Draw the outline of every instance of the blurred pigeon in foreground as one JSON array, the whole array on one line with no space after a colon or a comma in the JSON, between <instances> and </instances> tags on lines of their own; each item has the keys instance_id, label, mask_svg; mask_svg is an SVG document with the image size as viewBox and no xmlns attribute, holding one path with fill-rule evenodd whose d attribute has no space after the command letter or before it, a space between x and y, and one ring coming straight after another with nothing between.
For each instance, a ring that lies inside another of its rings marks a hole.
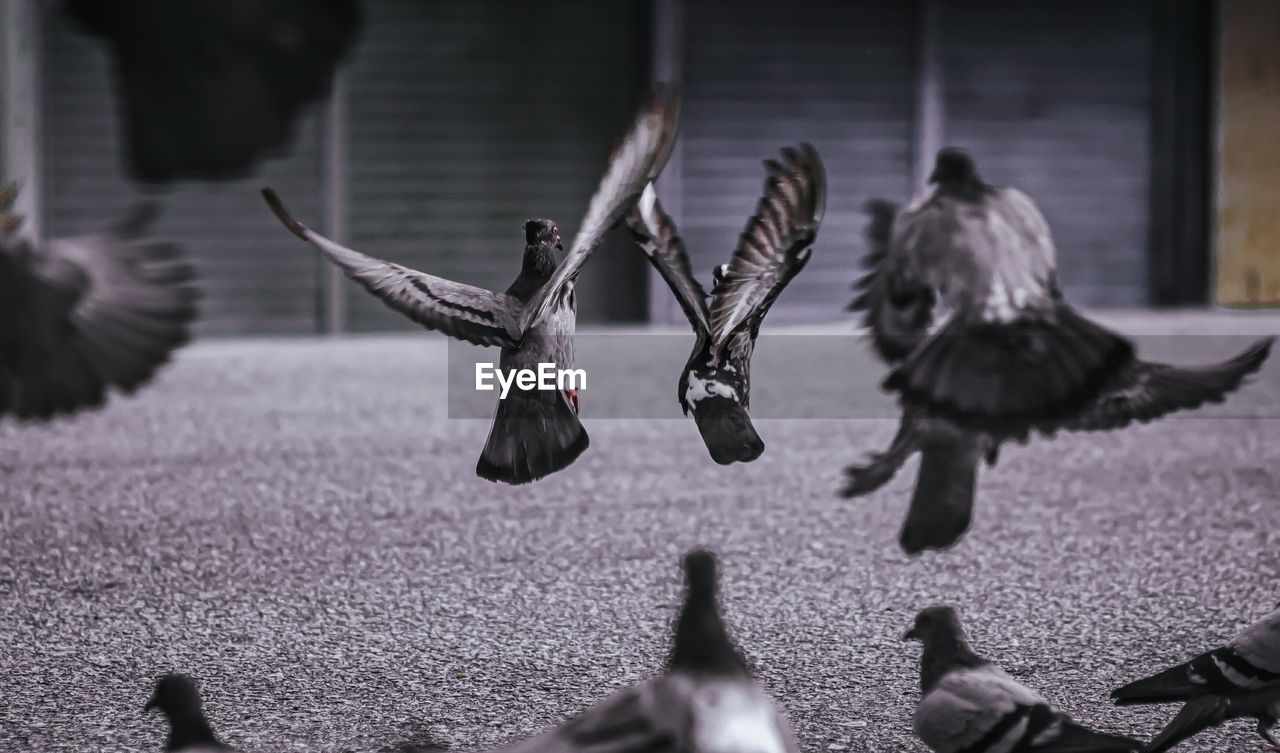
<instances>
[{"instance_id":1,"label":"blurred pigeon in foreground","mask_svg":"<svg viewBox=\"0 0 1280 753\"><path fill-rule=\"evenodd\" d=\"M657 678L619 692L556 729L505 750L509 753L580 753L612 751L633 751L699 753L798 753L799 747L789 727L771 698L756 684L743 656L729 639L718 608L716 561L713 553L696 549L685 556L686 588L685 602L676 623L673 647L665 674Z\"/></svg>"},{"instance_id":2,"label":"blurred pigeon in foreground","mask_svg":"<svg viewBox=\"0 0 1280 753\"><path fill-rule=\"evenodd\" d=\"M115 228L99 234L54 239L37 248L15 232L18 222L6 214L15 192L10 186L0 200L0 418L8 414L20 419L43 419L101 405L112 386L130 394L150 380L175 349L187 342L198 296L194 272L174 244L139 238L156 213L153 205L141 206Z\"/></svg>"},{"instance_id":3,"label":"blurred pigeon in foreground","mask_svg":"<svg viewBox=\"0 0 1280 753\"><path fill-rule=\"evenodd\" d=\"M928 548L943 549L956 543L969 526L979 465L983 459L994 466L1001 443L1010 439L1025 440L1031 427L1049 436L1057 430L1086 431L1112 430L1222 400L1268 359L1272 339L1262 339L1234 358L1211 365L1184 367L1142 361L1128 355L1102 378L1096 391L1055 408L1052 420L1032 410L1021 417L1000 402L1024 387L1021 380L1059 382L1054 372L1041 369L1043 359L1058 354L1064 379L1074 379L1084 373L1066 356L1064 335L1045 335L1050 345L1039 342L1051 319L1027 325L1010 324L1007 340L996 336L1002 325L981 323L973 342L990 340L978 349L993 361L940 370L945 379L964 377L970 405L994 410L986 420L904 393L902 421L889 448L872 456L865 464L849 466L843 497L867 495L889 481L912 454L920 452L921 460L914 492L899 543L911 555ZM863 312L874 350L888 365L899 368L947 337L955 348L969 334L955 334L955 316L937 332L930 332L940 295L951 303L944 280L911 272L902 258L910 260L924 209L902 211L885 200L869 202L867 275L856 284L861 293L850 308ZM979 182L956 197L954 184L942 181L933 195L938 203L965 218L959 228L983 212L984 197L1001 196L1014 189L993 189ZM958 169L947 162L959 157L943 150L935 176ZM1117 335L1104 338L1118 352L1132 353L1132 347ZM1015 204L1031 214L1035 206L1014 190ZM1052 260L1052 247L1034 249L1028 257ZM1054 311L1065 311L1049 275ZM954 251L960 258L982 258L963 246ZM971 162L964 161L970 181L978 181ZM993 211L988 223L1002 227L998 212ZM1035 309L1029 316L1041 319L1049 314ZM1073 322L1085 321L1073 313L1066 316ZM942 264L942 259L929 257L930 263ZM1008 372L1005 360L1018 367Z\"/></svg>"},{"instance_id":4,"label":"blurred pigeon in foreground","mask_svg":"<svg viewBox=\"0 0 1280 753\"><path fill-rule=\"evenodd\" d=\"M152 182L194 179L222 180L246 176L259 159L281 154L293 134L293 126L303 107L326 96L339 61L350 48L361 24L359 0L63 0L63 9L88 33L107 41L113 60L115 82L127 143L127 164L132 177Z\"/></svg>"},{"instance_id":5,"label":"blurred pigeon in foreground","mask_svg":"<svg viewBox=\"0 0 1280 753\"><path fill-rule=\"evenodd\" d=\"M1225 645L1202 654L1187 662L1114 690L1111 695L1118 705L1185 702L1183 708L1143 750L1153 753L1166 750L1207 728L1238 718L1258 719L1257 731L1269 744L1268 750L1280 750L1280 604L1276 609Z\"/></svg>"},{"instance_id":6,"label":"blurred pigeon in foreground","mask_svg":"<svg viewBox=\"0 0 1280 753\"><path fill-rule=\"evenodd\" d=\"M503 294L430 275L368 256L324 238L290 217L271 189L262 191L269 205L290 231L315 246L350 277L391 308L423 326L476 345L501 345L500 369L506 374L516 369L538 370L539 364L552 363L560 370L573 364L572 340L576 327L575 281L584 263L609 230L636 201L647 183L657 176L667 158L677 127L678 104L675 95L658 91L639 112L629 133L615 150L566 258L557 266L554 253L562 248L557 225L549 220L531 220L525 224L526 244L520 274ZM500 399L492 429L475 471L479 477L511 484L527 483L567 467L589 446L588 436L578 418L578 391L523 390L514 386L505 399Z\"/></svg>"},{"instance_id":7,"label":"blurred pigeon in foreground","mask_svg":"<svg viewBox=\"0 0 1280 753\"><path fill-rule=\"evenodd\" d=\"M773 301L809 260L825 207L826 181L821 159L809 144L783 150L783 163L768 159L765 192L742 234L730 262L717 268L709 307L706 294L692 273L690 262L673 221L664 213L651 184L627 217L629 227L649 259L668 284L698 337L679 381L677 399L687 416L691 411L709 452L716 463L752 462L765 448L749 418L750 361L759 328Z\"/></svg>"},{"instance_id":8,"label":"blurred pigeon in foreground","mask_svg":"<svg viewBox=\"0 0 1280 753\"><path fill-rule=\"evenodd\" d=\"M198 753L228 752L235 750L220 741L213 732L203 711L200 694L192 679L183 674L168 674L158 679L151 699L146 705L145 710L158 709L164 713L170 723L170 731L164 750L169 752Z\"/></svg>"},{"instance_id":9,"label":"blurred pigeon in foreground","mask_svg":"<svg viewBox=\"0 0 1280 753\"><path fill-rule=\"evenodd\" d=\"M922 697L913 719L915 734L936 753L1118 753L1139 751L1142 743L1125 737L1097 732L1073 722L1069 717L1053 709L1041 695L1025 687L990 662L977 656L970 648L956 612L946 605L923 609L903 639L922 641L921 676Z\"/></svg>"}]
</instances>

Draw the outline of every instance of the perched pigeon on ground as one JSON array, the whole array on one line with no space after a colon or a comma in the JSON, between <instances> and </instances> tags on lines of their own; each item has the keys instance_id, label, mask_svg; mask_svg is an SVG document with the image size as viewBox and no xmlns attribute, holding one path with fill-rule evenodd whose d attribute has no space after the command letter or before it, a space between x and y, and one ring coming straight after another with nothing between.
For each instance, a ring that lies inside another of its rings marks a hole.
<instances>
[{"instance_id":1,"label":"perched pigeon on ground","mask_svg":"<svg viewBox=\"0 0 1280 753\"><path fill-rule=\"evenodd\" d=\"M921 611L903 640L920 640L923 644L921 663L922 697L914 717L914 733L936 753L1119 753L1139 751L1143 744L1125 737L1093 731L1072 721L1068 716L1055 710L1041 695L1023 686L999 668L972 652L956 612L949 606L932 606Z\"/></svg>"},{"instance_id":2,"label":"perched pigeon on ground","mask_svg":"<svg viewBox=\"0 0 1280 753\"><path fill-rule=\"evenodd\" d=\"M142 206L113 229L94 235L52 239L38 247L17 233L18 221L7 213L15 192L11 185L0 199L0 419L9 414L20 420L45 419L101 405L112 387L129 394L148 382L176 348L187 342L196 310L195 274L175 244L139 238L156 213L153 205Z\"/></svg>"},{"instance_id":3,"label":"perched pigeon on ground","mask_svg":"<svg viewBox=\"0 0 1280 753\"><path fill-rule=\"evenodd\" d=\"M502 370L537 369L540 363L552 363L563 370L573 363L572 339L576 325L574 283L582 266L609 229L632 207L647 183L658 175L668 155L677 128L678 104L674 94L659 92L640 110L633 127L614 152L567 256L557 266L555 252L562 249L558 228L551 220L531 220L525 224L526 240L521 272L504 294L437 277L365 255L321 236L290 217L270 188L263 191L269 205L291 232L314 245L347 274L388 306L425 327L477 345L500 345ZM567 392L513 389L500 403L476 472L481 478L513 484L527 483L569 466L588 446L588 435L578 419L577 391Z\"/></svg>"},{"instance_id":4,"label":"perched pigeon on ground","mask_svg":"<svg viewBox=\"0 0 1280 753\"><path fill-rule=\"evenodd\" d=\"M921 452L920 469L900 543L908 553L947 548L957 542L969 526L979 463L995 464L1002 442L1027 439L1029 432L1112 430L1222 400L1268 359L1272 338L1263 339L1232 359L1211 365L1182 367L1138 360L1128 341L1087 322L1062 302L1053 279L1053 249L1042 219L1028 198L1013 189L995 189L981 182L967 154L943 149L934 175L939 187L925 204L902 211L888 201L869 202L867 275L857 283L861 293L850 307L863 313L876 354L895 370L886 385L902 392L903 418L889 448L848 469L844 497L866 495L889 481L912 454ZM915 387L902 388L911 373L936 376L939 395L956 393L957 401L936 400ZM949 257L923 245L949 227ZM954 309L950 319L935 331L931 331L940 298ZM1047 405L1030 395L1044 389L1049 394L1074 395ZM989 292L975 300L974 289L1014 290L1008 300ZM1107 366L1103 375L1085 379L1088 363ZM989 322L984 312L993 297L999 301ZM1015 231L1023 227L1039 228L1029 239ZM1065 335L1053 331L1063 322L1071 331ZM1088 394L1068 383L1089 384ZM999 261L994 271L986 261L989 256ZM939 353L957 357L951 365Z\"/></svg>"},{"instance_id":5,"label":"perched pigeon on ground","mask_svg":"<svg viewBox=\"0 0 1280 753\"><path fill-rule=\"evenodd\" d=\"M1207 652L1187 662L1114 690L1111 695L1118 705L1185 702L1183 708L1143 750L1154 753L1167 750L1205 729L1232 719L1249 718L1258 720L1257 732L1269 743L1269 750L1280 750L1280 604L1271 613L1248 628L1227 644Z\"/></svg>"},{"instance_id":6,"label":"perched pigeon on ground","mask_svg":"<svg viewBox=\"0 0 1280 753\"><path fill-rule=\"evenodd\" d=\"M275 156L287 146L302 108L327 96L339 61L351 47L361 24L359 0L226 0L191 2L168 0L63 0L63 8L87 33L105 40L110 50L127 147L127 165L133 177L147 182L244 177L261 158Z\"/></svg>"},{"instance_id":7,"label":"perched pigeon on ground","mask_svg":"<svg viewBox=\"0 0 1280 753\"><path fill-rule=\"evenodd\" d=\"M509 753L580 753L640 751L663 753L799 753L799 745L773 700L756 684L742 654L729 639L717 605L716 557L706 550L694 550L685 556L686 600L676 623L673 647L664 675L617 693L558 728L505 750Z\"/></svg>"},{"instance_id":8,"label":"perched pigeon on ground","mask_svg":"<svg viewBox=\"0 0 1280 753\"><path fill-rule=\"evenodd\" d=\"M782 163L768 159L765 191L738 242L730 263L717 268L710 301L691 271L691 265L673 221L664 213L651 185L626 218L631 231L649 259L668 284L698 337L679 381L677 399L687 416L691 411L709 452L716 463L748 462L758 458L765 448L749 417L750 360L759 328L773 301L808 261L824 210L826 190L825 172L816 151L806 143L798 149L784 149Z\"/></svg>"},{"instance_id":9,"label":"perched pigeon on ground","mask_svg":"<svg viewBox=\"0 0 1280 753\"><path fill-rule=\"evenodd\" d=\"M234 749L220 741L213 732L203 711L201 697L193 679L181 674L168 674L157 680L152 698L145 706L146 710L158 709L164 713L170 723L170 731L164 750L171 752L194 753L226 753Z\"/></svg>"}]
</instances>

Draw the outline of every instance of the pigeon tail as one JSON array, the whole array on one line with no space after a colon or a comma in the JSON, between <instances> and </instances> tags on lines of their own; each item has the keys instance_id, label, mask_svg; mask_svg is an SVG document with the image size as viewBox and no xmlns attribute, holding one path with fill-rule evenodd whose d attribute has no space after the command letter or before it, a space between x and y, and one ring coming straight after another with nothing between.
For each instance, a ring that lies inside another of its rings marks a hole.
<instances>
[{"instance_id":1,"label":"pigeon tail","mask_svg":"<svg viewBox=\"0 0 1280 753\"><path fill-rule=\"evenodd\" d=\"M1032 749L1038 752L1049 753L1136 753L1142 749L1143 745L1140 741L1128 737L1091 730L1065 718L1060 718L1053 739L1040 743L1033 743Z\"/></svg>"},{"instance_id":2,"label":"pigeon tail","mask_svg":"<svg viewBox=\"0 0 1280 753\"><path fill-rule=\"evenodd\" d=\"M978 467L982 457L982 448L979 442L966 439L962 441L926 444L921 449L921 459L915 488L899 538L900 546L908 555L915 556L927 549L942 550L953 546L970 527Z\"/></svg>"},{"instance_id":3,"label":"pigeon tail","mask_svg":"<svg viewBox=\"0 0 1280 753\"><path fill-rule=\"evenodd\" d=\"M745 408L730 398L712 394L696 402L692 410L697 427L712 458L718 464L727 465L737 462L750 462L756 459L763 453L765 446L755 429Z\"/></svg>"},{"instance_id":4,"label":"pigeon tail","mask_svg":"<svg viewBox=\"0 0 1280 753\"><path fill-rule=\"evenodd\" d=\"M1112 378L1134 361L1133 347L1125 338L1081 316L1064 303L1058 302L1053 310L1040 317L1020 319L1010 323L976 323L956 317L890 374L883 384L886 389L900 393L905 404L924 406L929 412L962 423L966 429L1002 436L1024 437L1031 429L1049 431L1093 402Z\"/></svg>"},{"instance_id":5,"label":"pigeon tail","mask_svg":"<svg viewBox=\"0 0 1280 753\"><path fill-rule=\"evenodd\" d=\"M1202 683L1195 683L1190 680L1189 671L1192 661L1168 669L1154 675L1134 681L1112 691L1110 697L1120 706L1184 701L1194 696L1205 694L1209 689Z\"/></svg>"},{"instance_id":6,"label":"pigeon tail","mask_svg":"<svg viewBox=\"0 0 1280 753\"><path fill-rule=\"evenodd\" d=\"M707 549L696 549L685 555L686 592L685 600L676 622L672 652L668 664L670 670L729 676L750 675L749 669L744 658L729 638L719 610L718 599L718 576L715 555Z\"/></svg>"},{"instance_id":7,"label":"pigeon tail","mask_svg":"<svg viewBox=\"0 0 1280 753\"><path fill-rule=\"evenodd\" d=\"M568 398L562 392L551 390L513 390L506 399L500 400L490 433L476 468L477 476L492 481L515 485L528 483L563 469L573 463L589 446L589 438Z\"/></svg>"},{"instance_id":8,"label":"pigeon tail","mask_svg":"<svg viewBox=\"0 0 1280 753\"><path fill-rule=\"evenodd\" d=\"M1226 706L1220 697L1208 696L1192 700L1185 704L1175 717L1142 749L1142 753L1161 753L1170 749L1187 739L1210 727L1220 724L1227 719Z\"/></svg>"}]
</instances>

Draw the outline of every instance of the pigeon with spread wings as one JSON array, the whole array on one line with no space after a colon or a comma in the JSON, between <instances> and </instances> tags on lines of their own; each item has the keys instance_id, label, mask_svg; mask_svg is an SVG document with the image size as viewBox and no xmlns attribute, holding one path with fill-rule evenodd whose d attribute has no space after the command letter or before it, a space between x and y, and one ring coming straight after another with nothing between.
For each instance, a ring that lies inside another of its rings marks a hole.
<instances>
[{"instance_id":1,"label":"pigeon with spread wings","mask_svg":"<svg viewBox=\"0 0 1280 753\"><path fill-rule=\"evenodd\" d=\"M1027 424L1012 413L995 422L957 415L953 410L903 395L903 415L897 433L888 448L846 469L847 482L841 494L846 497L863 496L883 486L917 451L921 456L915 487L900 538L901 547L911 555L927 549L944 549L956 543L970 525L979 465L984 461L993 466L1003 441L1027 438ZM1036 420L1034 427L1048 434L1058 430L1085 431L1112 430L1223 400L1266 362L1271 346L1270 338L1261 340L1231 359L1203 366L1174 366L1127 357L1103 379L1096 393L1059 412L1053 421ZM944 334L958 326L949 322L934 332L935 308L948 291L935 276L905 273L899 257L905 253L902 225L917 222L911 210L901 210L890 202L876 200L868 203L866 274L856 285L860 293L850 308L862 312L874 351L889 367L900 368L924 349L938 347L937 338L966 336ZM999 410L1000 393L1016 388L1000 366L988 365L990 382L970 382L966 388L970 403ZM1004 343L1009 358L1038 358L1048 353L1037 349L1037 335L1029 335L1017 346L1014 339ZM944 150L935 176L946 176L950 158ZM1064 357L1059 365L1071 375L1079 375L1074 361ZM1044 335L1059 347L1075 335ZM981 203L957 208L960 213L981 214ZM972 189L982 202L992 192L1012 189ZM957 190L949 183L941 182L934 196ZM1015 201L1027 212L1035 209L1023 195ZM1132 347L1123 339L1117 349L1132 352ZM1045 373L1032 371L1028 379L1044 377ZM1041 249L1030 254L1043 260L1045 252ZM958 367L946 377L959 376L962 370ZM1072 312L1066 319L1085 321ZM1001 252L1016 260L1012 249Z\"/></svg>"},{"instance_id":2,"label":"pigeon with spread wings","mask_svg":"<svg viewBox=\"0 0 1280 753\"><path fill-rule=\"evenodd\" d=\"M673 221L663 210L651 185L628 215L627 224L648 258L669 286L696 333L695 345L679 380L677 399L686 415L691 413L713 460L722 464L754 461L765 447L749 418L750 361L760 326L774 300L809 260L824 211L826 191L825 172L817 152L807 143L796 149L783 149L782 161L766 160L767 175L764 193L740 237L730 262L717 268L709 306L706 293L694 277L686 251Z\"/></svg>"},{"instance_id":3,"label":"pigeon with spread wings","mask_svg":"<svg viewBox=\"0 0 1280 753\"><path fill-rule=\"evenodd\" d=\"M1183 663L1146 678L1135 681L1113 691L1110 696L1119 706L1184 702L1182 709L1147 746L1144 751L1160 753L1208 728L1232 719L1249 718L1258 720L1257 733L1269 743L1269 750L1280 750L1280 604L1267 615L1251 625L1229 642Z\"/></svg>"},{"instance_id":4,"label":"pigeon with spread wings","mask_svg":"<svg viewBox=\"0 0 1280 753\"><path fill-rule=\"evenodd\" d=\"M177 348L188 341L198 296L194 271L175 244L140 237L157 212L154 205L142 205L114 228L97 234L58 238L36 245L18 233L20 221L8 212L17 191L11 184L0 198L0 417L11 415L20 420L41 420L101 405L112 388L131 393L147 383Z\"/></svg>"},{"instance_id":5,"label":"pigeon with spread wings","mask_svg":"<svg viewBox=\"0 0 1280 753\"><path fill-rule=\"evenodd\" d=\"M675 625L672 649L665 673L655 679L617 692L558 728L506 749L503 753L591 753L609 751L648 751L656 753L799 753L800 748L787 722L771 697L756 683L743 655L729 638L717 602L717 567L713 553L696 549L685 556L686 597Z\"/></svg>"},{"instance_id":6,"label":"pigeon with spread wings","mask_svg":"<svg viewBox=\"0 0 1280 753\"><path fill-rule=\"evenodd\" d=\"M1021 684L991 662L973 653L956 611L948 606L934 606L922 610L903 639L921 641L921 698L914 717L914 732L931 750L942 753L1137 753L1142 743L1123 736L1089 730L1051 706L1043 696Z\"/></svg>"},{"instance_id":7,"label":"pigeon with spread wings","mask_svg":"<svg viewBox=\"0 0 1280 753\"><path fill-rule=\"evenodd\" d=\"M500 368L505 372L515 369L538 369L539 364L552 363L563 369L573 363L572 339L576 325L575 281L586 259L660 171L667 158L677 129L678 101L673 92L656 92L639 111L633 126L614 152L566 257L557 266L555 253L562 249L558 226L550 220L530 220L525 224L526 241L521 270L512 285L502 293L451 281L363 254L322 237L290 216L270 188L262 191L269 205L289 230L312 245L384 304L419 324L473 344L501 346ZM499 404L489 437L477 465L477 476L511 484L527 483L567 467L588 447L588 436L578 417L578 400L576 392L514 389Z\"/></svg>"}]
</instances>

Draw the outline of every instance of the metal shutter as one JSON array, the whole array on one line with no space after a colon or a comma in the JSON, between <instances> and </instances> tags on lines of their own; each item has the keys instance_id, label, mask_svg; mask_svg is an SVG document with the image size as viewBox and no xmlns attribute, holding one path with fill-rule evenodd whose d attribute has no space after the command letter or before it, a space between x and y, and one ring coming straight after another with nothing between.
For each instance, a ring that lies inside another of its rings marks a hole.
<instances>
[{"instance_id":1,"label":"metal shutter","mask_svg":"<svg viewBox=\"0 0 1280 753\"><path fill-rule=\"evenodd\" d=\"M822 155L829 179L827 211L812 260L776 302L769 321L835 319L850 299L863 225L862 204L871 195L901 200L909 192L915 88L916 14L912 3L835 3L818 0L773 1L686 0L683 23L683 79L685 96L680 173L681 207L678 220L697 274L708 287L713 266L727 261L763 187L762 160L776 155L781 146L811 141ZM655 312L655 318L672 322L681 315L670 305Z\"/></svg>"},{"instance_id":2,"label":"metal shutter","mask_svg":"<svg viewBox=\"0 0 1280 753\"><path fill-rule=\"evenodd\" d=\"M251 179L217 185L188 183L148 194L159 201L164 209L154 234L181 241L201 271L203 294L198 334L250 334L315 332L316 324L318 265L310 250L286 233L264 205L257 189L268 184L277 188L300 218L320 218L317 130L313 116L300 126L291 157L266 162ZM110 79L110 63L104 44L79 33L60 15L50 14L45 17L44 71L45 197L45 234L50 237L98 230L115 221L145 193L125 178L118 111Z\"/></svg>"},{"instance_id":3,"label":"metal shutter","mask_svg":"<svg viewBox=\"0 0 1280 753\"><path fill-rule=\"evenodd\" d=\"M527 218L546 217L558 221L567 247L603 170L612 144L627 128L643 82L646 17L639 5L625 0L580 0L552 4L473 1L371 0L365 30L348 75L349 109L350 241L355 248L447 278L501 290L517 275L524 245L523 224ZM578 305L582 320L637 319L644 316L646 266L623 231L616 231L591 259L580 278ZM347 284L351 329L362 330L414 326Z\"/></svg>"},{"instance_id":4,"label":"metal shutter","mask_svg":"<svg viewBox=\"0 0 1280 753\"><path fill-rule=\"evenodd\" d=\"M972 150L987 181L1019 187L1035 199L1048 218L1059 252L1060 278L1068 298L1081 305L1141 305L1148 301L1147 287L1152 66L1152 9L1150 2L1111 2L1107 0L970 0L943 4L940 36L946 142Z\"/></svg>"}]
</instances>

